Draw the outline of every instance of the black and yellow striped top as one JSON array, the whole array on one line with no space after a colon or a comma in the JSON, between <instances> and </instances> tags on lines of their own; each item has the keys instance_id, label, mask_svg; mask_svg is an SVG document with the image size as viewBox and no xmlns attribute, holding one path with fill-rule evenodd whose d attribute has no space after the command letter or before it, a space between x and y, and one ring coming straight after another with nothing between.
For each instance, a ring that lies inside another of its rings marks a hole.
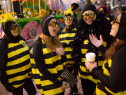
<instances>
[{"instance_id":1,"label":"black and yellow striped top","mask_svg":"<svg viewBox=\"0 0 126 95\"><path fill-rule=\"evenodd\" d=\"M29 48L25 41L23 40L18 41L20 42L14 43L8 43L8 48L7 55L8 57L7 61L8 59L6 66L6 73L8 77L8 82L12 84L15 88L17 88L23 85L27 79L31 78L32 76L31 68L30 59Z\"/></svg>"},{"instance_id":2,"label":"black and yellow striped top","mask_svg":"<svg viewBox=\"0 0 126 95\"><path fill-rule=\"evenodd\" d=\"M96 91L96 95L126 95L126 80L125 82L126 76L126 69L125 71L126 63L125 65L126 59L126 52L125 54L126 49L126 45L122 45L122 46L118 48L112 57L112 58L107 61L105 59L105 61L102 68L103 68L103 73L102 73L97 69L99 68L94 67L96 68L93 68L92 72L99 80L97 84Z\"/></svg>"},{"instance_id":3,"label":"black and yellow striped top","mask_svg":"<svg viewBox=\"0 0 126 95\"><path fill-rule=\"evenodd\" d=\"M61 93L63 93L63 92L60 87L61 87L62 83L62 78L60 76L61 71L62 73L64 60L62 60L62 56L61 55L57 55L56 52L52 52L48 49L47 48L45 44L41 38L38 38L35 43L33 47L33 54L34 60L32 57L31 60L32 66L32 70L35 82L35 83L37 87L41 93L41 94L48 95L57 95Z\"/></svg>"},{"instance_id":4,"label":"black and yellow striped top","mask_svg":"<svg viewBox=\"0 0 126 95\"><path fill-rule=\"evenodd\" d=\"M67 29L66 32L63 32L63 30L58 32L58 37L60 40L63 46L65 53L66 53L67 61L68 64L73 64L73 62L74 64L73 59L71 55L72 51L70 43L71 42L73 41L76 34L77 30L76 28L71 28L73 29ZM64 45L65 43L65 47Z\"/></svg>"},{"instance_id":5,"label":"black and yellow striped top","mask_svg":"<svg viewBox=\"0 0 126 95\"><path fill-rule=\"evenodd\" d=\"M91 72L86 69L85 64L86 57L85 56L88 51L89 47L89 40L87 39L86 38L83 42L83 44L81 48L81 57L82 55L81 59L80 72L79 74L80 78L87 79L95 83L99 82L98 81L98 79L94 76L93 76ZM99 50L98 52L98 59L97 57L98 62L97 65L98 63L98 67L101 71L102 70L102 66L104 61L104 59L101 54ZM107 44L105 40L103 43L104 47L107 47Z\"/></svg>"}]
</instances>

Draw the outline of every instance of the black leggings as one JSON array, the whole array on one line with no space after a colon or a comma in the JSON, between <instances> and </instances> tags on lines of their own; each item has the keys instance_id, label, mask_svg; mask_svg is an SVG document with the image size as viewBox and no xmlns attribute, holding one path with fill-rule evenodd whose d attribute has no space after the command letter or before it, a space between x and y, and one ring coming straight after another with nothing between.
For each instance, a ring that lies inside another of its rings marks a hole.
<instances>
[{"instance_id":1,"label":"black leggings","mask_svg":"<svg viewBox=\"0 0 126 95\"><path fill-rule=\"evenodd\" d=\"M36 95L36 89L34 85L32 80L30 79L26 81L24 85L18 88L16 88L11 91L13 95L23 95L23 87L25 89L28 94L29 95ZM7 89L7 88L6 87L6 89Z\"/></svg>"},{"instance_id":2,"label":"black leggings","mask_svg":"<svg viewBox=\"0 0 126 95\"><path fill-rule=\"evenodd\" d=\"M71 88L71 93L77 93L78 91L77 85L78 84L74 85L75 86ZM67 71L68 69L70 73L71 72L73 71L73 67L71 66L72 67L67 67ZM77 80L77 74L76 74L74 75L73 75Z\"/></svg>"},{"instance_id":3,"label":"black leggings","mask_svg":"<svg viewBox=\"0 0 126 95\"><path fill-rule=\"evenodd\" d=\"M82 88L84 95L94 95L95 90L96 86L97 85L93 82L89 80L83 79L81 79Z\"/></svg>"}]
</instances>

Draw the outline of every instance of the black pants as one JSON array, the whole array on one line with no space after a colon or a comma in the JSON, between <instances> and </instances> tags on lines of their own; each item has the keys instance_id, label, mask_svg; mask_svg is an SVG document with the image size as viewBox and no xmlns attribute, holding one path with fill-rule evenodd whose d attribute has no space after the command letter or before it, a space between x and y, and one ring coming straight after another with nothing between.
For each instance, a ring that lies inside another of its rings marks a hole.
<instances>
[{"instance_id":1,"label":"black pants","mask_svg":"<svg viewBox=\"0 0 126 95\"><path fill-rule=\"evenodd\" d=\"M82 88L84 95L94 95L95 90L96 86L97 85L93 82L89 80L83 79L81 79Z\"/></svg>"},{"instance_id":2,"label":"black pants","mask_svg":"<svg viewBox=\"0 0 126 95\"><path fill-rule=\"evenodd\" d=\"M11 91L13 95L23 95L23 87L25 89L28 94L29 95L36 95L36 89L31 79L30 79L28 80L27 80L23 86L16 88L15 88ZM8 91L10 91L9 88L9 86L5 87Z\"/></svg>"},{"instance_id":3,"label":"black pants","mask_svg":"<svg viewBox=\"0 0 126 95\"><path fill-rule=\"evenodd\" d=\"M77 93L78 91L77 85L78 84L74 85L75 86L71 88L71 95L74 93ZM68 67L66 68L70 71L68 72L71 72L73 71L73 67L71 66L72 67ZM73 75L77 80L77 74L76 74L74 75Z\"/></svg>"}]
</instances>

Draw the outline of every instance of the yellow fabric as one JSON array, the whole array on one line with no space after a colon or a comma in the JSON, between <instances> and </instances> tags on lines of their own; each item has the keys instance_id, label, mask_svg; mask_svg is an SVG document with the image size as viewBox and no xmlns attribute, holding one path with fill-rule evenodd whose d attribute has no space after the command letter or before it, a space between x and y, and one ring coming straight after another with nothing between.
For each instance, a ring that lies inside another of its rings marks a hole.
<instances>
[{"instance_id":1,"label":"yellow fabric","mask_svg":"<svg viewBox=\"0 0 126 95\"><path fill-rule=\"evenodd\" d=\"M8 54L8 60L11 59L11 61L8 61L6 65L7 68L6 73L9 77L10 76L8 80L10 84L11 82L12 84L15 88L17 88L24 84L24 81L22 84L22 80L24 80L32 77L32 72L30 71L26 71L31 69L31 64L27 62L29 61L27 60L30 60L30 55L26 53L26 55L22 53L26 52L24 51L28 52L29 50L28 46L25 41L21 40L19 42L15 43L8 43L8 51L7 56ZM10 68L12 67L15 66L15 68L11 69ZM13 82L17 82L17 84L13 84ZM21 47L19 46L23 45L23 47ZM16 50L14 50L13 49L13 48L15 49L16 46ZM22 65L22 67L21 67L18 65ZM24 73L22 75L22 72L26 72ZM19 75L16 74L19 73ZM11 76L12 74L13 76L13 77ZM25 61L25 66L24 64ZM13 51L11 51L12 49ZM18 82L19 80L19 84Z\"/></svg>"},{"instance_id":2,"label":"yellow fabric","mask_svg":"<svg viewBox=\"0 0 126 95\"><path fill-rule=\"evenodd\" d=\"M109 68L111 68L112 62L112 60L110 58L107 62L106 59L103 65L103 74L107 75L105 76L110 76L110 74L108 70L107 69L106 67L105 69L105 64L108 63ZM110 90L105 86L104 86L106 91L112 94L113 95L126 95L126 91L121 91L117 93L115 93ZM98 88L97 87L96 85L96 95L106 95L108 94L104 94L106 93L104 92Z\"/></svg>"},{"instance_id":3,"label":"yellow fabric","mask_svg":"<svg viewBox=\"0 0 126 95\"><path fill-rule=\"evenodd\" d=\"M108 95L102 91L101 90L97 88L97 85L96 88L96 95Z\"/></svg>"},{"instance_id":4,"label":"yellow fabric","mask_svg":"<svg viewBox=\"0 0 126 95\"><path fill-rule=\"evenodd\" d=\"M38 90L42 93L40 94L49 95L53 95L58 94L63 92L60 87L52 88L51 87L49 91L49 89L44 89L44 87L50 86L50 87L55 85L53 82L47 79L44 79L44 77L39 71L37 67L36 69L36 65L35 62L33 58L31 58L31 62L33 67L32 66L32 70L36 86L38 87ZM49 58L45 56L44 61L46 62L43 64L47 65L53 65L53 63L59 61L57 60L61 60L61 56L59 55L55 55L57 56L52 56L53 57ZM57 74L59 70L60 71L63 70L63 64L64 63L60 64L54 67L52 66L52 68L47 68L48 71L52 74ZM47 48L42 48L43 55L45 55L50 54L51 56L51 53ZM57 77L58 80L62 80L62 78L61 77ZM42 39L42 44L44 44L43 40ZM42 76L42 80L41 78ZM38 79L39 78L41 79ZM40 87L42 88L39 88Z\"/></svg>"}]
</instances>

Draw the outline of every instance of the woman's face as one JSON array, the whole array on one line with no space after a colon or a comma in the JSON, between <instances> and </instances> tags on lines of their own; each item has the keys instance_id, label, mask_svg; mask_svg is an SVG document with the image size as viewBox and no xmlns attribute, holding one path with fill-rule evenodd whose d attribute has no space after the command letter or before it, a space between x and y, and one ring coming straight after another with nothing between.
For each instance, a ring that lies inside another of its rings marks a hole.
<instances>
[{"instance_id":1,"label":"woman's face","mask_svg":"<svg viewBox=\"0 0 126 95\"><path fill-rule=\"evenodd\" d=\"M110 34L111 36L115 37L118 31L119 27L120 19L121 19L121 15L120 13L117 17L116 19L115 17L115 20L111 22L112 26L112 28Z\"/></svg>"},{"instance_id":2,"label":"woman's face","mask_svg":"<svg viewBox=\"0 0 126 95\"><path fill-rule=\"evenodd\" d=\"M85 11L82 15L83 15L83 20L89 25L91 25L94 20L96 19L96 15L93 11L89 10Z\"/></svg>"},{"instance_id":3,"label":"woman's face","mask_svg":"<svg viewBox=\"0 0 126 95\"><path fill-rule=\"evenodd\" d=\"M70 26L72 25L73 21L73 17L69 16L65 16L64 18L65 22L65 25Z\"/></svg>"},{"instance_id":4,"label":"woman's face","mask_svg":"<svg viewBox=\"0 0 126 95\"><path fill-rule=\"evenodd\" d=\"M18 36L18 30L17 26L19 26L15 23L16 24L12 24L10 29L11 33L14 37Z\"/></svg>"},{"instance_id":5,"label":"woman's face","mask_svg":"<svg viewBox=\"0 0 126 95\"><path fill-rule=\"evenodd\" d=\"M53 37L57 36L57 30L59 29L58 24L59 24L56 20L55 18L51 20L48 25L48 29L51 36Z\"/></svg>"}]
</instances>

